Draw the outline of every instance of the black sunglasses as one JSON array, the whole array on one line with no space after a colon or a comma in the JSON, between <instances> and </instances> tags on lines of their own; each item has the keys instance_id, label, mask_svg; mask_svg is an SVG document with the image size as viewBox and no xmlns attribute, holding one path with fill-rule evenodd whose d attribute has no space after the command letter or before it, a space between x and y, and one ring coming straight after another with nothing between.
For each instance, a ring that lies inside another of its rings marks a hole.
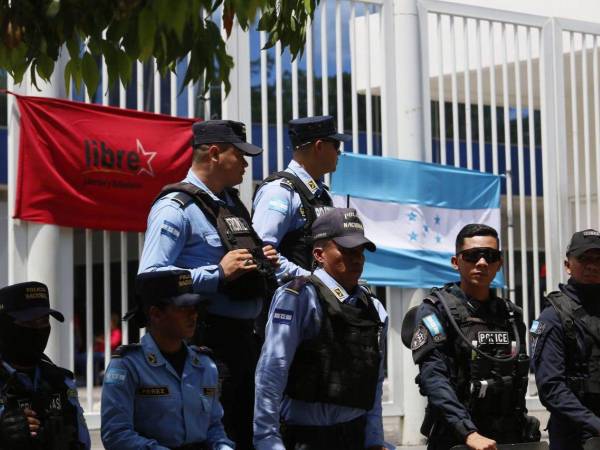
<instances>
[{"instance_id":1,"label":"black sunglasses","mask_svg":"<svg viewBox=\"0 0 600 450\"><path fill-rule=\"evenodd\" d=\"M491 248L483 247L481 248L473 248L461 251L457 254L462 256L463 260L467 262L474 263L478 262L481 258L485 259L487 263L494 263L500 261L502 255L502 251Z\"/></svg>"},{"instance_id":2,"label":"black sunglasses","mask_svg":"<svg viewBox=\"0 0 600 450\"><path fill-rule=\"evenodd\" d=\"M335 149L339 152L341 145L341 141L333 139L322 139L323 141L331 143L335 148Z\"/></svg>"}]
</instances>

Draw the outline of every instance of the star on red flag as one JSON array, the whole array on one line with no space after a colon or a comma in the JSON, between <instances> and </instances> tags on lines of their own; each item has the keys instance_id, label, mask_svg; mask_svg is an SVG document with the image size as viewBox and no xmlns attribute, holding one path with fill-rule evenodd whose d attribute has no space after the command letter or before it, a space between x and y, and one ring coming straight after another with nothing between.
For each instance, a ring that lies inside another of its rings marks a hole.
<instances>
[{"instance_id":1,"label":"star on red flag","mask_svg":"<svg viewBox=\"0 0 600 450\"><path fill-rule=\"evenodd\" d=\"M140 157L140 162L142 166L138 172L138 176L144 172L153 177L154 177L154 172L152 167L151 162L155 157L157 152L146 152L144 149L142 144L139 139L136 139L137 145L137 151Z\"/></svg>"}]
</instances>

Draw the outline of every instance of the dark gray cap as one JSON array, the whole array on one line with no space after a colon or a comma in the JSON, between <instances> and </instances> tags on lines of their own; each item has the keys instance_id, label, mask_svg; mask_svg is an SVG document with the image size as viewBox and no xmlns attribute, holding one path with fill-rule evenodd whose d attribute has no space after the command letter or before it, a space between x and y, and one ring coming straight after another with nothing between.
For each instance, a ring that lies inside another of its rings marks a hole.
<instances>
[{"instance_id":1,"label":"dark gray cap","mask_svg":"<svg viewBox=\"0 0 600 450\"><path fill-rule=\"evenodd\" d=\"M207 120L209 121L195 122L192 126L193 135L192 142L193 147L203 144L208 144L229 143L233 145L244 153L250 156L256 156L262 153L263 149L250 143L246 142L246 129L244 123L230 120Z\"/></svg>"},{"instance_id":2,"label":"dark gray cap","mask_svg":"<svg viewBox=\"0 0 600 450\"><path fill-rule=\"evenodd\" d=\"M355 209L349 208L332 208L316 219L312 226L312 235L313 241L332 239L343 248L353 248L364 245L366 249L372 252L376 250L375 244L365 237L363 224L357 214Z\"/></svg>"},{"instance_id":3,"label":"dark gray cap","mask_svg":"<svg viewBox=\"0 0 600 450\"><path fill-rule=\"evenodd\" d=\"M567 248L567 256L579 257L588 250L595 249L600 249L600 232L593 229L588 229L574 233Z\"/></svg>"},{"instance_id":4,"label":"dark gray cap","mask_svg":"<svg viewBox=\"0 0 600 450\"><path fill-rule=\"evenodd\" d=\"M65 317L58 311L50 308L48 287L41 282L31 281L21 283L10 285L0 289L0 313L6 313L14 319L20 321L28 321L37 319L46 315L50 315L62 323Z\"/></svg>"},{"instance_id":5,"label":"dark gray cap","mask_svg":"<svg viewBox=\"0 0 600 450\"><path fill-rule=\"evenodd\" d=\"M337 132L335 121L332 116L312 116L291 120L288 125L288 132L292 145L296 147L312 142L318 139L328 139L347 142L353 138L349 135Z\"/></svg>"}]
</instances>

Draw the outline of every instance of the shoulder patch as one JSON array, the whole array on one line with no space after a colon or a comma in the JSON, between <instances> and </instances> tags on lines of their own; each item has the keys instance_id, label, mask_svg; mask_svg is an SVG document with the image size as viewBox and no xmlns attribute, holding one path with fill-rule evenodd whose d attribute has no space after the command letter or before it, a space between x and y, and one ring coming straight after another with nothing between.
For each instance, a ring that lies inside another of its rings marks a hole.
<instances>
[{"instance_id":1,"label":"shoulder patch","mask_svg":"<svg viewBox=\"0 0 600 450\"><path fill-rule=\"evenodd\" d=\"M422 323L426 326L429 331L430 335L434 338L437 336L445 336L445 333L441 323L438 318L436 314L433 313L426 316L422 319Z\"/></svg>"},{"instance_id":2,"label":"shoulder patch","mask_svg":"<svg viewBox=\"0 0 600 450\"><path fill-rule=\"evenodd\" d=\"M294 311L286 309L276 308L273 313L273 323L288 325L292 322Z\"/></svg>"},{"instance_id":3,"label":"shoulder patch","mask_svg":"<svg viewBox=\"0 0 600 450\"><path fill-rule=\"evenodd\" d=\"M544 332L546 325L545 323L537 320L534 320L530 329L530 333L534 335L540 335Z\"/></svg>"},{"instance_id":4,"label":"shoulder patch","mask_svg":"<svg viewBox=\"0 0 600 450\"><path fill-rule=\"evenodd\" d=\"M129 352L135 350L141 349L141 344L137 343L132 343L134 344L122 345L116 348L112 355L113 358L118 358L122 357Z\"/></svg>"},{"instance_id":5,"label":"shoulder patch","mask_svg":"<svg viewBox=\"0 0 600 450\"><path fill-rule=\"evenodd\" d=\"M126 379L127 375L127 371L123 369L117 368L113 368L109 367L104 377L103 383L105 384L120 385L124 383Z\"/></svg>"},{"instance_id":6,"label":"shoulder patch","mask_svg":"<svg viewBox=\"0 0 600 450\"><path fill-rule=\"evenodd\" d=\"M288 210L289 205L288 201L284 199L274 198L269 201L268 206L268 210L272 210L283 214L286 214Z\"/></svg>"},{"instance_id":7,"label":"shoulder patch","mask_svg":"<svg viewBox=\"0 0 600 450\"><path fill-rule=\"evenodd\" d=\"M427 331L423 325L418 325L413 335L411 342L410 348L413 352L426 344L427 340Z\"/></svg>"}]
</instances>

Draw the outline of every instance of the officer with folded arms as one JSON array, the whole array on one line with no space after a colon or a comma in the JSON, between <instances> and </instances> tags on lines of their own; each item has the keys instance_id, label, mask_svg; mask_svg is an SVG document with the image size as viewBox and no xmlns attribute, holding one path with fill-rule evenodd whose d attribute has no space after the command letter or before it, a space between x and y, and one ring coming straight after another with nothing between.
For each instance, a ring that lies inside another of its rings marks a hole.
<instances>
[{"instance_id":1,"label":"officer with folded arms","mask_svg":"<svg viewBox=\"0 0 600 450\"><path fill-rule=\"evenodd\" d=\"M191 273L194 291L209 300L202 334L195 341L213 349L223 379L221 397L224 410L223 421L228 434L241 450L252 448L252 416L254 400L254 373L259 351L258 342L254 335L254 321L261 310L263 302L276 284L275 273L278 257L277 251L271 245L264 245L251 226L250 216L233 187L241 183L247 163L244 156L252 157L262 153L261 149L247 142L244 124L228 120L211 120L192 124L192 165L184 181L164 188L150 211L145 242L139 269L139 273L169 269L188 269Z\"/></svg>"},{"instance_id":2,"label":"officer with folded arms","mask_svg":"<svg viewBox=\"0 0 600 450\"><path fill-rule=\"evenodd\" d=\"M193 292L191 273L182 269L139 274L136 281L137 303L135 309L127 314L125 319L134 319L138 326L146 326L147 330L140 343L120 346L116 351L106 371L102 393L101 414L101 434L104 447L108 450L136 450L141 449L166 450L232 450L235 446L226 435L221 421L223 413L218 394L218 372L215 364L205 349L187 345L185 341L194 335L201 296Z\"/></svg>"},{"instance_id":3,"label":"officer with folded arms","mask_svg":"<svg viewBox=\"0 0 600 450\"><path fill-rule=\"evenodd\" d=\"M53 364L43 352L47 344L51 329L49 315L61 322L65 320L61 313L49 307L49 295L47 286L38 282L26 282L4 287L0 292L0 450L81 450L90 448L90 437L77 396L77 391L72 372Z\"/></svg>"},{"instance_id":4,"label":"officer with folded arms","mask_svg":"<svg viewBox=\"0 0 600 450\"><path fill-rule=\"evenodd\" d=\"M567 250L564 264L569 277L567 284L559 284L558 290L546 295L547 306L530 328L530 350L540 401L551 412L548 428L551 450L581 450L587 439L600 436L600 233L592 228L573 234Z\"/></svg>"},{"instance_id":5,"label":"officer with folded arms","mask_svg":"<svg viewBox=\"0 0 600 450\"><path fill-rule=\"evenodd\" d=\"M313 224L313 255L319 267L309 277L297 277L277 290L270 309L265 339L256 374L256 395L254 425L254 442L257 450L362 450L366 449L379 450L384 448L381 401L387 327L387 315L381 303L365 288L357 284L364 265L364 250L375 251L375 245L364 236L364 228L354 209L332 209L319 217Z\"/></svg>"},{"instance_id":6,"label":"officer with folded arms","mask_svg":"<svg viewBox=\"0 0 600 450\"><path fill-rule=\"evenodd\" d=\"M525 400L528 381L529 361L525 347L525 327L520 309L508 300L498 297L490 286L503 262L497 231L485 224L469 224L462 228L456 239L456 253L451 259L452 266L460 273L460 281L432 289L421 305L410 310L403 321L402 336L404 344L412 350L414 362L420 367L417 381L422 395L427 396L428 403L421 431L428 439L428 450L447 450L460 443L473 450L496 450L497 444L510 444L540 441L539 421L527 415Z\"/></svg>"}]
</instances>

